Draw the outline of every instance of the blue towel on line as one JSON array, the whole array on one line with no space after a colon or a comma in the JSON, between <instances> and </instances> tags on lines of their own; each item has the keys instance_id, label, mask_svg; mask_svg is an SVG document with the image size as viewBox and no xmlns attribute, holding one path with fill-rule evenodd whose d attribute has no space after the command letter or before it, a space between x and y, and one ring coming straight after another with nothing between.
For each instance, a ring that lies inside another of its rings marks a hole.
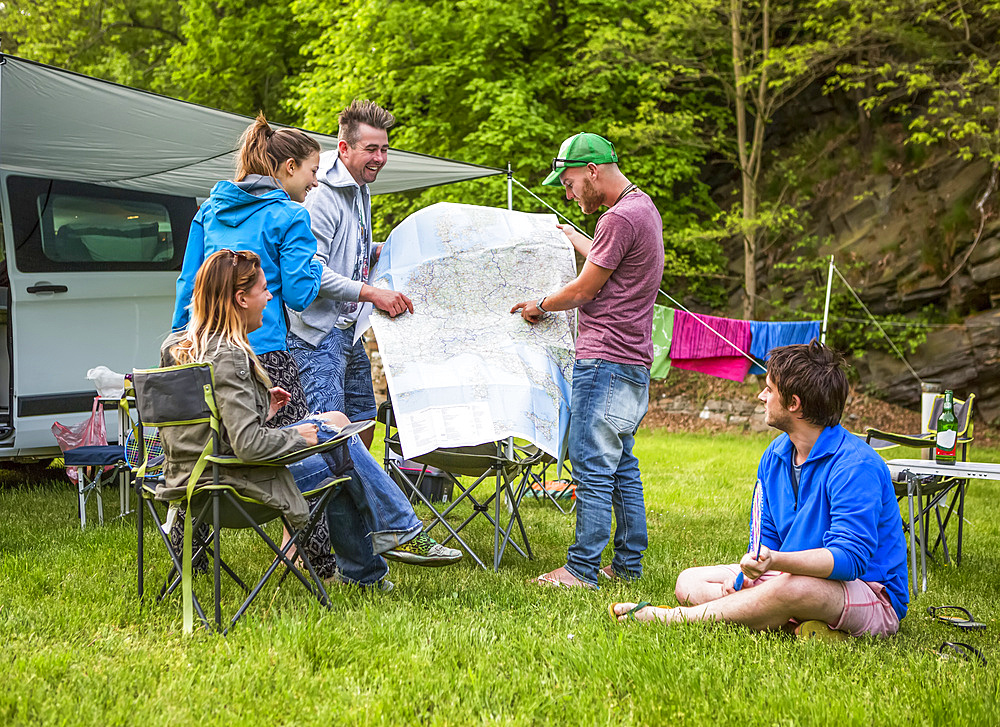
<instances>
[{"instance_id":1,"label":"blue towel on line","mask_svg":"<svg viewBox=\"0 0 1000 727\"><path fill-rule=\"evenodd\" d=\"M819 339L821 332L821 321L773 322L750 321L751 335L750 354L757 359L766 361L770 350L780 346L802 343L808 343L814 339ZM759 375L765 374L765 369L755 363L750 369L749 373Z\"/></svg>"}]
</instances>

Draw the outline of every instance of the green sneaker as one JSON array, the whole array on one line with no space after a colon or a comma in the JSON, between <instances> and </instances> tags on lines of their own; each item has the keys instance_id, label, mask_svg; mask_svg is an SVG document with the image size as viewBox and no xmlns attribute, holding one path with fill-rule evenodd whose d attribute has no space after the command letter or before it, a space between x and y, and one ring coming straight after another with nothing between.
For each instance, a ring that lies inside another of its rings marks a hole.
<instances>
[{"instance_id":1,"label":"green sneaker","mask_svg":"<svg viewBox=\"0 0 1000 727\"><path fill-rule=\"evenodd\" d=\"M461 551L438 544L434 539L425 533L420 533L417 537L381 554L386 558L405 563L427 567L438 567L450 565L459 561L462 557Z\"/></svg>"}]
</instances>

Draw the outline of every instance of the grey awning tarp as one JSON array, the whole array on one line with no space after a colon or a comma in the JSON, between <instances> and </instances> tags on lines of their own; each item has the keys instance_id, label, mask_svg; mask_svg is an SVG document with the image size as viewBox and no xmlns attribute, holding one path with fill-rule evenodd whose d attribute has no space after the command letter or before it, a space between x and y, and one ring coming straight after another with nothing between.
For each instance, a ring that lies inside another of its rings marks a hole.
<instances>
[{"instance_id":1,"label":"grey awning tarp","mask_svg":"<svg viewBox=\"0 0 1000 727\"><path fill-rule=\"evenodd\" d=\"M248 117L212 109L5 55L0 57L0 168L9 173L74 180L160 193L205 197L217 181L233 177L238 137L251 121ZM504 170L392 149L387 164L372 187L374 195L415 189L505 173ZM326 151L336 148L336 137L309 132Z\"/></svg>"}]
</instances>

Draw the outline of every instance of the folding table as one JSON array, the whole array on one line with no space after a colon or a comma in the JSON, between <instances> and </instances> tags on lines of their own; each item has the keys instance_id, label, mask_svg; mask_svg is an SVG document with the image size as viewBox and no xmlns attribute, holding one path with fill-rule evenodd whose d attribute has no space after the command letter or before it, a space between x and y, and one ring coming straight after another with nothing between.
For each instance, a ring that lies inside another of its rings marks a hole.
<instances>
[{"instance_id":1,"label":"folding table","mask_svg":"<svg viewBox=\"0 0 1000 727\"><path fill-rule=\"evenodd\" d=\"M1000 481L1000 463L958 462L954 464L940 464L932 460L912 459L895 459L887 461L887 465L898 468L906 479L908 492L910 536L910 555L913 593L917 592L918 584L913 498L919 478L926 475ZM920 541L921 545L921 590L926 592L927 580L926 562L928 546L925 528L921 525ZM964 513L960 507L958 528L960 541ZM923 518L918 518L922 524Z\"/></svg>"}]
</instances>

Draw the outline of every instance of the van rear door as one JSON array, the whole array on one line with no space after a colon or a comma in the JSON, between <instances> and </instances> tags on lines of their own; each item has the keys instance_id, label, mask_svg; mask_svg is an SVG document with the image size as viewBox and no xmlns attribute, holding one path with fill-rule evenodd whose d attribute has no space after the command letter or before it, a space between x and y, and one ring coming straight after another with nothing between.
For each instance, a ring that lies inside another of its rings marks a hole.
<instances>
[{"instance_id":1,"label":"van rear door","mask_svg":"<svg viewBox=\"0 0 1000 727\"><path fill-rule=\"evenodd\" d=\"M0 441L0 457L52 454L55 442L49 428L55 419L69 425L88 416L95 393L86 376L88 369L102 364L121 373L158 364L160 343L169 332L176 281L196 204L193 198L147 193L83 183L12 175L5 178L12 234L6 241L6 269L9 280L9 415L15 434Z\"/></svg>"}]
</instances>

